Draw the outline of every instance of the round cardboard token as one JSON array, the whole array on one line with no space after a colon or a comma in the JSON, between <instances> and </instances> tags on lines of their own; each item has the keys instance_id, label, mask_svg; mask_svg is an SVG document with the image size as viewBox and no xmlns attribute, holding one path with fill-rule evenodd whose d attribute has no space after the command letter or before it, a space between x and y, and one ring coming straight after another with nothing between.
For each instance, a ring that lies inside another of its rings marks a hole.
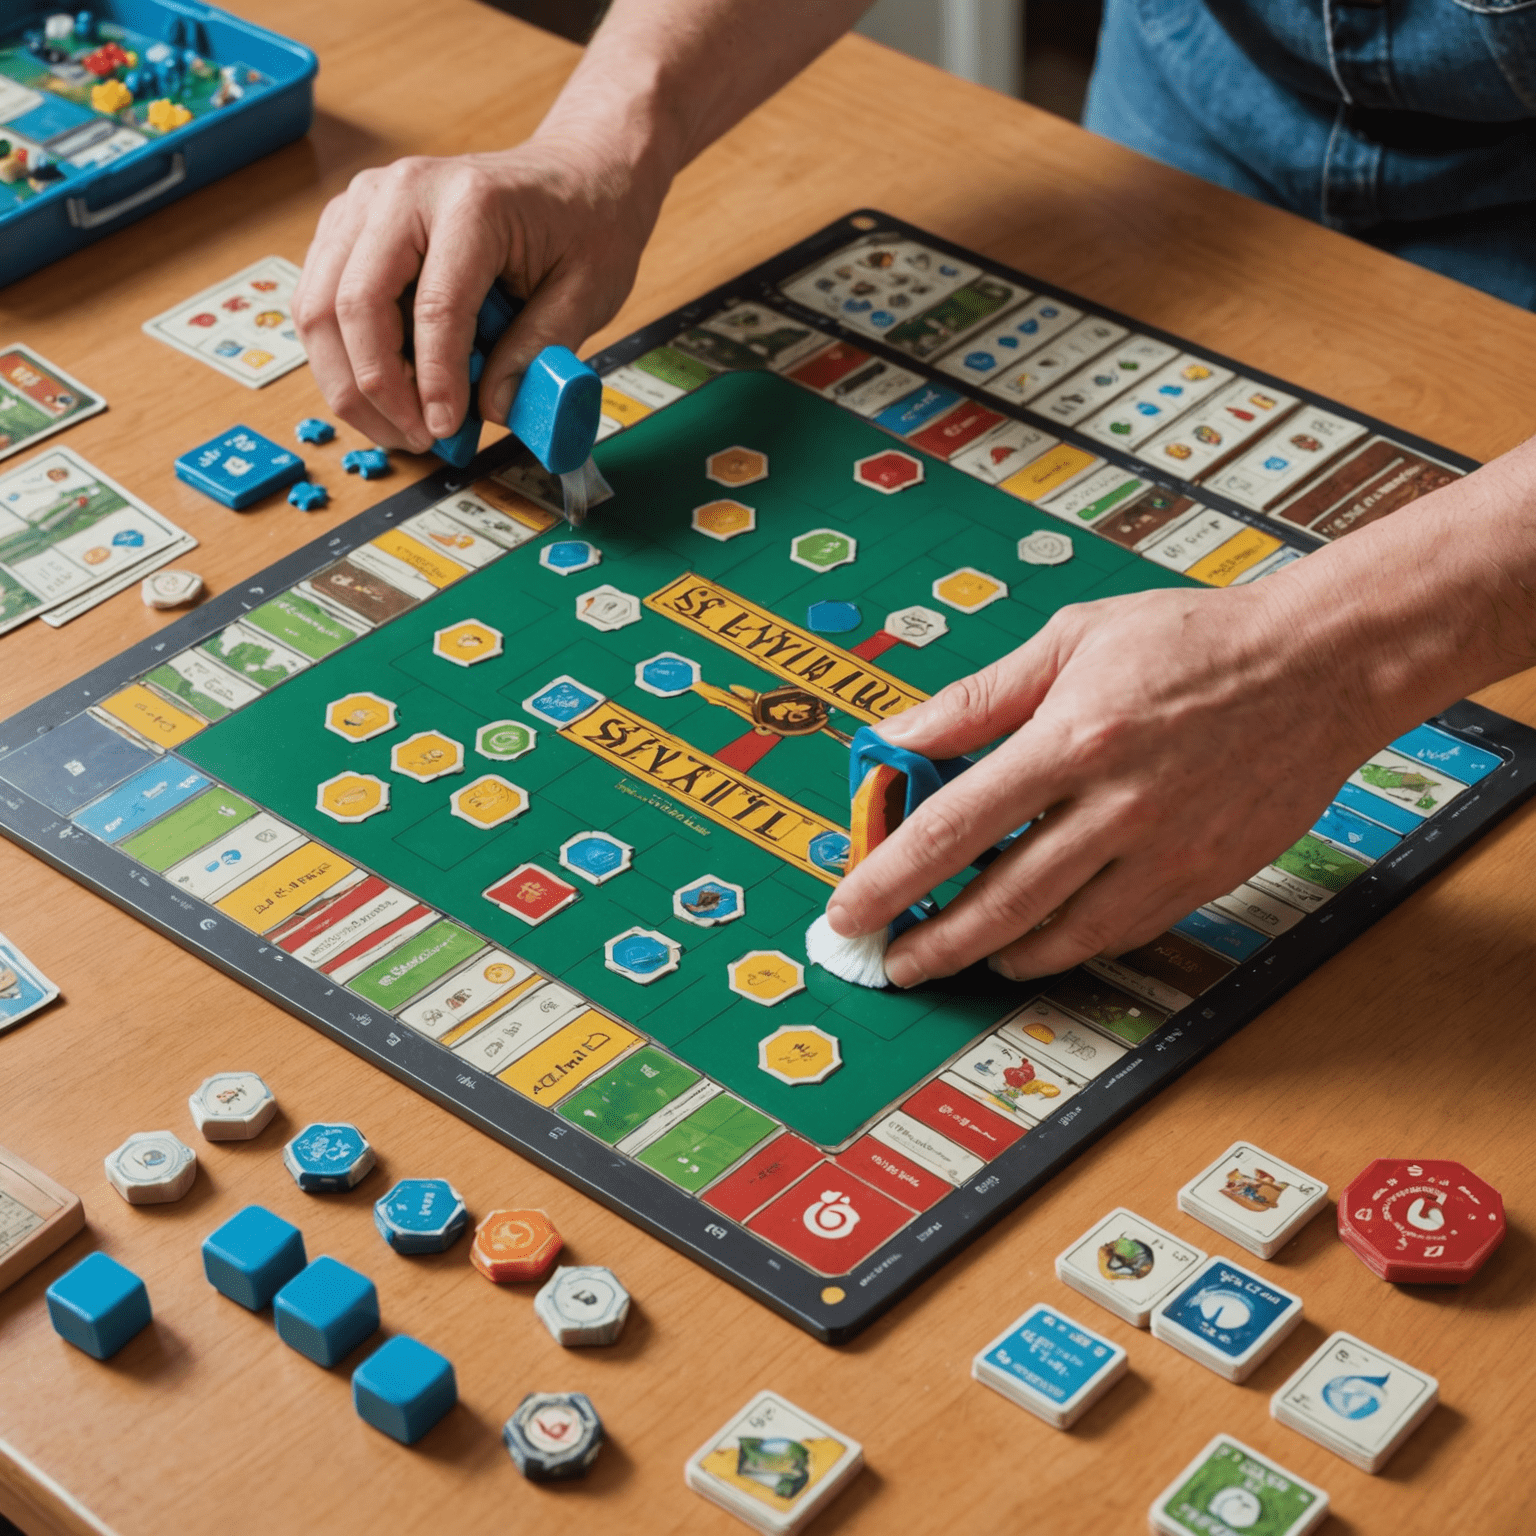
<instances>
[{"instance_id":1,"label":"round cardboard token","mask_svg":"<svg viewBox=\"0 0 1536 1536\"><path fill-rule=\"evenodd\" d=\"M1378 1159L1361 1172L1341 1193L1338 1204L1339 1236L1374 1273L1392 1283L1462 1284L1473 1277L1505 1237L1506 1225L1502 1196L1463 1165L1449 1160Z\"/></svg>"}]
</instances>

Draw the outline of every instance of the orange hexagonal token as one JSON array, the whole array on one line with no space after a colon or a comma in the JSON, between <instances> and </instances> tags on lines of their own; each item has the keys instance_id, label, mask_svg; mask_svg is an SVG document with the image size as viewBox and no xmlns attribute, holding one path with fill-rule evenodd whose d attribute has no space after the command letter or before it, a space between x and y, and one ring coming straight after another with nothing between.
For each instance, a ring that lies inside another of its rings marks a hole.
<instances>
[{"instance_id":1,"label":"orange hexagonal token","mask_svg":"<svg viewBox=\"0 0 1536 1536\"><path fill-rule=\"evenodd\" d=\"M754 530L756 526L755 510L734 499L722 499L709 502L693 509L691 516L691 528L718 541L725 542L737 536Z\"/></svg>"},{"instance_id":2,"label":"orange hexagonal token","mask_svg":"<svg viewBox=\"0 0 1536 1536\"><path fill-rule=\"evenodd\" d=\"M740 446L732 446L710 455L706 461L706 477L722 485L733 487L746 485L766 479L768 475L768 457L760 451Z\"/></svg>"},{"instance_id":3,"label":"orange hexagonal token","mask_svg":"<svg viewBox=\"0 0 1536 1536\"><path fill-rule=\"evenodd\" d=\"M470 1255L474 1267L495 1283L506 1283L538 1280L547 1272L564 1245L546 1212L536 1209L504 1209L492 1211L483 1218L476 1229Z\"/></svg>"}]
</instances>

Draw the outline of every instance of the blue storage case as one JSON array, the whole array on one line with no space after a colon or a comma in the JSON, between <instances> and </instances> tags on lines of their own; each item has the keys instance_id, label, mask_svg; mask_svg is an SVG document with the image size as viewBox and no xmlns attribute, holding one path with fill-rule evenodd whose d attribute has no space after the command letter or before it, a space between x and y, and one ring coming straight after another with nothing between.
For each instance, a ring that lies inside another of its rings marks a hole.
<instances>
[{"instance_id":1,"label":"blue storage case","mask_svg":"<svg viewBox=\"0 0 1536 1536\"><path fill-rule=\"evenodd\" d=\"M7 284L306 134L312 121L316 57L310 49L217 9L181 0L96 0L90 49L79 36L30 51L25 36L43 32L48 15L77 15L78 0L40 6L29 0L0 0L0 140L43 166L46 180L0 180L0 286ZM90 86L101 81L81 62L85 53L112 43L138 55L138 65L115 72L140 86L132 106L116 115L91 107ZM195 116L186 124L158 131L144 123L146 103L157 98L189 99ZM221 88L238 97L212 108L209 95ZM233 68L235 78L226 84L220 71Z\"/></svg>"}]
</instances>

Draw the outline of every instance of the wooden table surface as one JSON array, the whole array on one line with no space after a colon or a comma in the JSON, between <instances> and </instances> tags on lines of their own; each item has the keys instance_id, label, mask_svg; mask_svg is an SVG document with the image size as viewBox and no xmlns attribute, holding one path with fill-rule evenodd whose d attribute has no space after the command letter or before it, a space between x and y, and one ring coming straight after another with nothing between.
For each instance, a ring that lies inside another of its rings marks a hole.
<instances>
[{"instance_id":1,"label":"wooden table surface","mask_svg":"<svg viewBox=\"0 0 1536 1536\"><path fill-rule=\"evenodd\" d=\"M505 1532L735 1532L745 1528L683 1488L683 1460L757 1388L771 1386L864 1441L869 1466L816 1527L823 1533L1143 1529L1148 1502L1215 1431L1231 1431L1332 1493L1330 1532L1516 1531L1534 1464L1524 1384L1533 1322L1533 1138L1522 1116L1536 1101L1536 1063L1525 1014L1536 964L1536 813L1524 811L1148 1106L850 1346L832 1350L10 845L0 842L0 926L62 987L65 1000L0 1040L0 1140L84 1196L90 1229L0 1297L0 1509L31 1533ZM850 37L679 178L612 339L772 254L854 206L871 205L1480 458L1511 447L1536 419L1536 318L1296 219L1185 178L1034 110ZM323 61L310 137L0 294L0 341L23 340L107 395L111 409L61 438L202 540L189 564L218 592L427 469L409 461L381 488L335 476L333 509L308 516L282 504L233 515L173 479L174 455L239 419L281 440L323 404L307 369L253 393L140 334L140 321L265 254L301 259L319 208L356 170L410 152L446 154L509 144L532 129L577 57L575 48L467 1L354 0L248 0L254 19L313 46ZM1464 1289L1391 1289L1337 1241L1331 1209L1264 1271L1306 1298L1305 1323L1246 1386L1236 1387L1061 1287L1052 1256L1122 1201L1210 1249L1225 1245L1175 1208L1176 1187L1241 1136L1342 1185L1376 1155L1454 1156L1504 1191L1512 1227L1502 1252ZM205 1283L200 1238L252 1199L301 1223L309 1244L376 1277L387 1327L421 1336L455 1361L463 1402L420 1446L404 1450L354 1417L345 1370L321 1372ZM626 1335L615 1349L562 1352L532 1316L528 1294L488 1287L459 1247L440 1259L400 1259L378 1241L368 1207L396 1175L448 1175L477 1212L507 1202L548 1207L578 1260L614 1266L637 1299ZM1269 1393L1337 1326L1438 1375L1443 1403L1380 1477L1370 1478L1269 1418ZM970 1355L1034 1300L1062 1304L1129 1348L1131 1374L1071 1432L1062 1435L968 1379ZM253 1144L198 1145L204 1172L180 1204L130 1209L104 1183L100 1159L131 1130L165 1126L190 1136L185 1096L210 1071L256 1068L275 1086L282 1117ZM169 621L126 592L57 632L35 622L0 641L0 714L10 713ZM43 1289L96 1245L146 1277L157 1321L110 1364L97 1364L52 1334ZM551 1490L524 1483L501 1449L499 1424L531 1389L588 1391L613 1437L585 1484ZM351 1195L308 1199L280 1167L281 1141L312 1117L357 1120L379 1148L382 1167ZM1530 673L1487 691L1487 704L1536 723L1536 686Z\"/></svg>"}]
</instances>

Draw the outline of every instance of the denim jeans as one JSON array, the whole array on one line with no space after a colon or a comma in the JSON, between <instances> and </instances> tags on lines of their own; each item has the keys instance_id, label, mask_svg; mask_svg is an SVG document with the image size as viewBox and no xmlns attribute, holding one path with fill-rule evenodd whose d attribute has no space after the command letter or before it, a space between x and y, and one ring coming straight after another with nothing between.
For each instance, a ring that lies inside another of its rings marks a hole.
<instances>
[{"instance_id":1,"label":"denim jeans","mask_svg":"<svg viewBox=\"0 0 1536 1536\"><path fill-rule=\"evenodd\" d=\"M1108 0L1085 116L1085 126L1181 169L1308 217L1525 307L1536 308L1536 0Z\"/></svg>"}]
</instances>

